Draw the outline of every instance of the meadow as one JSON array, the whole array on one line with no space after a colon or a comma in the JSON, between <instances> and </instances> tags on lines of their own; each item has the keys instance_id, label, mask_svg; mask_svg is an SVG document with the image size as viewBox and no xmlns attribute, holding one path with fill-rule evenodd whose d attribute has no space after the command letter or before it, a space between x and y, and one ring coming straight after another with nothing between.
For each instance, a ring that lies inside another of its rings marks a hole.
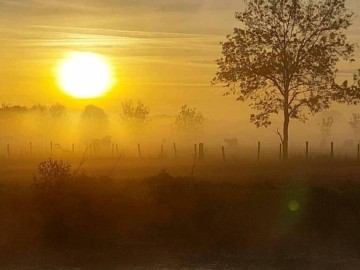
<instances>
[{"instance_id":1,"label":"meadow","mask_svg":"<svg viewBox=\"0 0 360 270\"><path fill-rule=\"evenodd\" d=\"M24 159L2 160L0 171L0 258L2 269L238 269L242 267L249 269L328 269L357 269L360 265L359 255L360 247L360 165L357 160L324 159L277 161L247 161L243 160L223 162L214 160L197 161L194 166L192 159L111 159L91 158L75 173L81 161L77 158L64 159L64 164L72 165L66 174L42 174L37 168L42 159Z\"/></svg>"}]
</instances>

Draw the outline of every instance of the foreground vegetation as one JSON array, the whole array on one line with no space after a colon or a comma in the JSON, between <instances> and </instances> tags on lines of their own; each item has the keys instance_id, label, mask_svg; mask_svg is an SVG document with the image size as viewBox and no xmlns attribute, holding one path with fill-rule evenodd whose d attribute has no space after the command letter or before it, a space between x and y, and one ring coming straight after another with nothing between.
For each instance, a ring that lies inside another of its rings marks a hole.
<instances>
[{"instance_id":1,"label":"foreground vegetation","mask_svg":"<svg viewBox=\"0 0 360 270\"><path fill-rule=\"evenodd\" d=\"M335 184L327 184L326 174L317 182L310 183L296 177L282 184L274 178L259 178L255 181L232 183L223 178L216 181L197 180L190 177L173 177L164 171L153 177L135 180L118 180L107 177L93 177L71 173L67 164L59 163L64 169L63 174L41 174L27 184L2 181L0 187L0 257L1 265L10 269L22 267L56 268L112 269L116 267L159 267L159 261L176 269L207 263L237 267L241 265L275 269L291 265L296 261L299 268L317 267L321 269L327 265L349 266L360 265L360 261L350 260L359 257L360 247L360 183L341 179Z\"/></svg>"}]
</instances>

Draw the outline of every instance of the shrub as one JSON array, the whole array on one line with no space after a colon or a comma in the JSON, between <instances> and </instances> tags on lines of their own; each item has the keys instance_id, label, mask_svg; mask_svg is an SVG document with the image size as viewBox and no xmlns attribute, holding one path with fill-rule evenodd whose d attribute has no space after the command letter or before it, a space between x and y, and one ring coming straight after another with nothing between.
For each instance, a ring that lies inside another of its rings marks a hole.
<instances>
[{"instance_id":1,"label":"shrub","mask_svg":"<svg viewBox=\"0 0 360 270\"><path fill-rule=\"evenodd\" d=\"M34 177L35 186L40 187L51 188L57 186L63 186L71 177L71 165L60 160L54 160L50 158L48 160L40 162L38 169L39 177L35 176Z\"/></svg>"}]
</instances>

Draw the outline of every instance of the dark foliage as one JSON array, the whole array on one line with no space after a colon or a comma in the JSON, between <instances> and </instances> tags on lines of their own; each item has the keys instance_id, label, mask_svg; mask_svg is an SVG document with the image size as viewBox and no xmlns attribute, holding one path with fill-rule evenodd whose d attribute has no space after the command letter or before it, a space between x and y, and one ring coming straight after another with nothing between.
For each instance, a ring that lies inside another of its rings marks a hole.
<instances>
[{"instance_id":1,"label":"dark foliage","mask_svg":"<svg viewBox=\"0 0 360 270\"><path fill-rule=\"evenodd\" d=\"M246 254L255 254L266 265L267 258L276 255L282 263L289 256L330 256L334 254L353 255L360 251L360 186L352 183L332 188L328 188L299 182L295 182L282 186L260 181L251 185L241 185L222 182L215 183L185 178L174 177L162 171L159 175L144 180L118 181L107 178L94 178L79 176L66 184L66 188L52 188L40 192L36 189L30 193L28 189L17 190L1 188L0 193L1 242L0 250L2 265L9 263L29 266L34 265L46 267L63 266L82 267L94 269L138 264L142 266L161 261L165 258L177 262L188 263L195 259L201 262L217 261L224 256L229 263ZM51 179L59 177L48 173L48 164L43 177ZM68 167L60 166L62 173L67 177Z\"/></svg>"}]
</instances>

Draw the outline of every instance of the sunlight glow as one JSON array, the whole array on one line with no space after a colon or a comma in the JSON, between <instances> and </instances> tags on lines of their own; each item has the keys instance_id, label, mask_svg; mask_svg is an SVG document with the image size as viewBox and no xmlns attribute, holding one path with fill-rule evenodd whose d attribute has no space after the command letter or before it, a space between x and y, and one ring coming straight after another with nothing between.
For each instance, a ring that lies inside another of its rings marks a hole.
<instances>
[{"instance_id":1,"label":"sunlight glow","mask_svg":"<svg viewBox=\"0 0 360 270\"><path fill-rule=\"evenodd\" d=\"M98 54L87 52L71 52L64 60L59 63L56 74L59 84L65 93L76 98L93 98L103 96L111 86L113 81L113 77L110 65L106 59L106 58Z\"/></svg>"}]
</instances>

